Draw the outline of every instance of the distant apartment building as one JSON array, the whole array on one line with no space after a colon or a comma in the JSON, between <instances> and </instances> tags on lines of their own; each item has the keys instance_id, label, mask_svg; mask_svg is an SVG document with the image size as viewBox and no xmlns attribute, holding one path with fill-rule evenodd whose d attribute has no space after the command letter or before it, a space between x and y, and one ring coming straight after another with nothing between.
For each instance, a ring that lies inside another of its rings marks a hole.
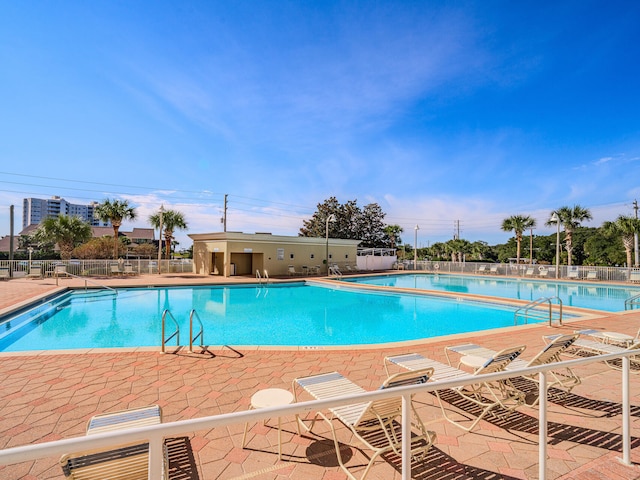
<instances>
[{"instance_id":1,"label":"distant apartment building","mask_svg":"<svg viewBox=\"0 0 640 480\"><path fill-rule=\"evenodd\" d=\"M60 215L75 216L79 217L88 223L92 226L110 226L110 222L102 222L94 216L94 211L98 203L94 201L87 205L73 204L58 196L54 196L49 199L27 198L23 199L23 220L22 225L24 229L31 225L38 225L44 218L55 217Z\"/></svg>"}]
</instances>

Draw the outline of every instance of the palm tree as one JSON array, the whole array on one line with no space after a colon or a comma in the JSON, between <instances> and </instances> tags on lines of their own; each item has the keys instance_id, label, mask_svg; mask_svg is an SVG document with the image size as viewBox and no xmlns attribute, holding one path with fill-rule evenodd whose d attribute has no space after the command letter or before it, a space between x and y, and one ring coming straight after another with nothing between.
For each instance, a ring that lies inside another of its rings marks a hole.
<instances>
[{"instance_id":1,"label":"palm tree","mask_svg":"<svg viewBox=\"0 0 640 480\"><path fill-rule=\"evenodd\" d=\"M57 243L60 249L60 255L62 259L69 259L74 248L90 239L92 235L91 226L76 216L71 216L61 215L57 217L49 217L42 221L33 235L34 240L39 243Z\"/></svg>"},{"instance_id":2,"label":"palm tree","mask_svg":"<svg viewBox=\"0 0 640 480\"><path fill-rule=\"evenodd\" d=\"M114 231L114 249L113 258L118 259L118 232L123 220L132 220L136 218L135 208L130 206L129 205L127 200L122 201L115 199L113 201L106 199L94 209L94 213L101 221L110 221Z\"/></svg>"},{"instance_id":3,"label":"palm tree","mask_svg":"<svg viewBox=\"0 0 640 480\"><path fill-rule=\"evenodd\" d=\"M528 229L533 229L536 225L536 220L530 216L514 215L503 220L502 226L501 227L503 231L514 231L517 244L517 264L520 264L521 248L521 244L523 236L523 232Z\"/></svg>"},{"instance_id":4,"label":"palm tree","mask_svg":"<svg viewBox=\"0 0 640 480\"><path fill-rule=\"evenodd\" d=\"M184 216L181 212L173 210L166 210L163 213L159 212L150 216L149 220L154 228L159 228L161 215L162 215L162 224L164 228L165 243L167 251L166 253L168 258L170 258L173 234L176 229L180 229L182 230L187 229L187 224Z\"/></svg>"},{"instance_id":5,"label":"palm tree","mask_svg":"<svg viewBox=\"0 0 640 480\"><path fill-rule=\"evenodd\" d=\"M401 233L403 233L403 228L398 225L386 225L383 230L385 234L390 240L390 248L395 249L396 245L402 243L400 236Z\"/></svg>"},{"instance_id":6,"label":"palm tree","mask_svg":"<svg viewBox=\"0 0 640 480\"><path fill-rule=\"evenodd\" d=\"M572 266L572 243L573 233L580 225L583 221L592 219L592 216L589 210L578 205L571 207L565 206L551 212L550 218L546 223L547 226L555 225L557 223L551 219L555 213L562 225L565 235L565 249L567 250L568 258L567 265Z\"/></svg>"},{"instance_id":7,"label":"palm tree","mask_svg":"<svg viewBox=\"0 0 640 480\"><path fill-rule=\"evenodd\" d=\"M620 235L625 249L627 260L627 266L632 266L632 253L634 246L634 242L635 234L640 233L640 220L634 217L621 215L613 222L608 221L603 223L602 228L606 232Z\"/></svg>"}]
</instances>

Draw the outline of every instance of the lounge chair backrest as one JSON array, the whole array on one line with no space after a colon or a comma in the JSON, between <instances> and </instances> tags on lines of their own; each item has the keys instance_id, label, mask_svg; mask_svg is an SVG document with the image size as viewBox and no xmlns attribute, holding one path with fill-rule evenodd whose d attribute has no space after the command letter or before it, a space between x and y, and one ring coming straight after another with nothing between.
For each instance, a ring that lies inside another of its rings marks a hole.
<instances>
[{"instance_id":1,"label":"lounge chair backrest","mask_svg":"<svg viewBox=\"0 0 640 480\"><path fill-rule=\"evenodd\" d=\"M513 347L501 350L492 357L480 368L473 375L478 375L502 371L525 350L526 346L522 345L521 346Z\"/></svg>"},{"instance_id":2,"label":"lounge chair backrest","mask_svg":"<svg viewBox=\"0 0 640 480\"><path fill-rule=\"evenodd\" d=\"M559 355L573 345L579 337L579 334L562 335L558 336L550 343L529 362L527 366L536 366L559 361Z\"/></svg>"},{"instance_id":3,"label":"lounge chair backrest","mask_svg":"<svg viewBox=\"0 0 640 480\"><path fill-rule=\"evenodd\" d=\"M433 374L434 370L433 368L426 368L417 370L399 373L391 376L381 385L380 389L385 389L402 386L406 386L426 383Z\"/></svg>"},{"instance_id":4,"label":"lounge chair backrest","mask_svg":"<svg viewBox=\"0 0 640 480\"><path fill-rule=\"evenodd\" d=\"M397 417L402 408L402 397L392 398L370 402L354 424L357 425L373 420L383 421ZM426 383L433 374L434 368L426 368L413 371L402 372L391 376L381 385L380 389L385 389L404 386L416 385Z\"/></svg>"}]
</instances>

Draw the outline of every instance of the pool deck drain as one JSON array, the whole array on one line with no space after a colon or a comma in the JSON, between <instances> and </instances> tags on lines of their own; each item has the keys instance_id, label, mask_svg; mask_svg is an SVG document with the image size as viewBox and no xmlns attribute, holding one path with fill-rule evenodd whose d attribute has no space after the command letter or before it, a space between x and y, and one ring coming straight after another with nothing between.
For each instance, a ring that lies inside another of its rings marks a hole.
<instances>
[{"instance_id":1,"label":"pool deck drain","mask_svg":"<svg viewBox=\"0 0 640 480\"><path fill-rule=\"evenodd\" d=\"M212 349L208 355L189 354L182 349L178 354L162 355L154 351L106 351L82 354L0 355L0 446L4 448L84 435L87 419L98 413L156 403L162 405L165 422L249 409L250 396L259 389L273 387L289 389L293 378L314 373L337 370L366 389L376 389L385 377L382 359L387 355L413 351L445 362L444 346L464 340L497 349L519 343L528 345L523 358L530 358L543 347L542 335L582 328L598 328L635 335L640 325L640 311L580 320L562 328L535 326L521 330L466 335L403 346L348 350L327 348L292 351L272 349ZM621 416L615 413L620 398L620 373L598 363L579 368L583 382L569 399L591 408L566 408L550 402L547 479L586 478L640 479L640 467L622 465L619 460ZM334 458L328 429L320 423L316 435L297 436L294 419L283 418L283 462L277 459L277 429L258 423L250 428L249 449L241 449L243 424L215 430L192 432L187 441L194 464L191 478L210 479L270 478L319 479L328 480L345 478ZM414 470L416 479L439 479L446 471L452 479L491 478L523 479L538 478L537 428L531 428L537 417L537 409L519 408L508 431L491 422L482 421L478 430L469 434L443 420L430 395L417 397L418 408L429 429L437 431L438 438L424 465ZM0 283L0 310L54 290L52 282L21 279ZM0 468L0 478L43 479L63 479L56 457ZM633 375L631 387L632 419L632 462L640 463L640 381ZM396 461L387 459L376 464L368 479L400 479ZM162 276L162 285L211 284L213 278L174 275ZM145 286L157 282L147 278L107 279L110 286L123 284ZM361 453L353 449L349 466L366 464ZM351 442L346 429L341 429L343 443ZM613 414L598 417L606 408ZM67 286L72 280L60 280L59 284Z\"/></svg>"}]
</instances>

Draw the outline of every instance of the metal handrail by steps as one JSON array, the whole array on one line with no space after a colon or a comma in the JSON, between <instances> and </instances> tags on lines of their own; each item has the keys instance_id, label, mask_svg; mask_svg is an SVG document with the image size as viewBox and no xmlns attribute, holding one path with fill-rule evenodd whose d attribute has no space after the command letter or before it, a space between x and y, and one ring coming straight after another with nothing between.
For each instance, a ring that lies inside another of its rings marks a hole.
<instances>
[{"instance_id":1,"label":"metal handrail by steps","mask_svg":"<svg viewBox=\"0 0 640 480\"><path fill-rule=\"evenodd\" d=\"M190 327L189 335L190 339L189 344L189 352L193 354L193 344L195 340L199 338L200 342L199 346L204 350L203 328L203 324L196 310L192 309L190 313L189 321ZM195 316L200 326L200 329L198 333L194 338L193 333L193 322Z\"/></svg>"},{"instance_id":2,"label":"metal handrail by steps","mask_svg":"<svg viewBox=\"0 0 640 480\"><path fill-rule=\"evenodd\" d=\"M544 318L548 318L549 326L551 326L553 321L553 300L557 300L559 308L558 315L559 325L562 325L562 301L559 297L556 296L552 297L546 297L540 298L518 309L514 314L514 325L517 325L518 317L521 316L524 318L524 322L526 325L529 318L535 318L539 319ZM545 303L548 303L548 315L535 309Z\"/></svg>"},{"instance_id":3,"label":"metal handrail by steps","mask_svg":"<svg viewBox=\"0 0 640 480\"><path fill-rule=\"evenodd\" d=\"M165 344L175 336L177 341L176 345L178 346L180 345L179 334L179 326L177 322L174 317L168 309L164 309L162 316L162 339L161 352L165 353ZM167 316L169 316L175 325L176 329L169 337L165 338L165 325Z\"/></svg>"},{"instance_id":4,"label":"metal handrail by steps","mask_svg":"<svg viewBox=\"0 0 640 480\"><path fill-rule=\"evenodd\" d=\"M112 288L90 280L84 277L79 276L65 271L65 275L67 275L73 278L77 278L83 280L84 280L85 286L85 291L87 291L88 285L87 287L87 283L91 283L100 287L108 290L112 292L116 295L118 294L117 290L116 290ZM56 277L56 283L57 281L57 275Z\"/></svg>"},{"instance_id":5,"label":"metal handrail by steps","mask_svg":"<svg viewBox=\"0 0 640 480\"><path fill-rule=\"evenodd\" d=\"M640 294L637 294L625 300L625 310L633 310L635 305L636 306L640 305Z\"/></svg>"}]
</instances>

